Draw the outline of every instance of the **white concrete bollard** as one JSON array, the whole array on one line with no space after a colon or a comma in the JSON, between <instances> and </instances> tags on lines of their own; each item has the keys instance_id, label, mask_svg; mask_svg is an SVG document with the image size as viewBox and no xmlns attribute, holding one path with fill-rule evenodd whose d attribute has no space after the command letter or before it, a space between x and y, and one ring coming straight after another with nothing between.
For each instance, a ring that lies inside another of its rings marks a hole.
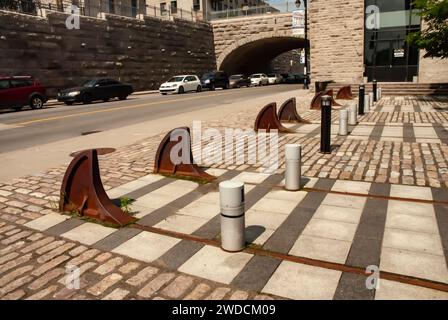
<instances>
[{"instance_id":1,"label":"white concrete bollard","mask_svg":"<svg viewBox=\"0 0 448 320\"><path fill-rule=\"evenodd\" d=\"M348 110L346 109L341 109L339 113L339 135L344 136L346 136L348 133Z\"/></svg>"},{"instance_id":2,"label":"white concrete bollard","mask_svg":"<svg viewBox=\"0 0 448 320\"><path fill-rule=\"evenodd\" d=\"M244 187L244 183L239 181L224 181L219 184L220 197L221 229L221 248L226 251L235 252L243 250L245 247L245 210Z\"/></svg>"},{"instance_id":3,"label":"white concrete bollard","mask_svg":"<svg viewBox=\"0 0 448 320\"><path fill-rule=\"evenodd\" d=\"M369 94L365 94L364 99L365 97L364 102L364 112L366 113L370 112L370 98Z\"/></svg>"},{"instance_id":4,"label":"white concrete bollard","mask_svg":"<svg viewBox=\"0 0 448 320\"><path fill-rule=\"evenodd\" d=\"M378 99L379 101L382 97L382 88L378 88Z\"/></svg>"},{"instance_id":5,"label":"white concrete bollard","mask_svg":"<svg viewBox=\"0 0 448 320\"><path fill-rule=\"evenodd\" d=\"M373 107L375 102L374 101L374 97L373 92L370 92L369 95L370 101L370 105L372 109Z\"/></svg>"},{"instance_id":6,"label":"white concrete bollard","mask_svg":"<svg viewBox=\"0 0 448 320\"><path fill-rule=\"evenodd\" d=\"M287 144L285 147L285 189L289 191L295 191L300 190L301 186L301 146L297 144Z\"/></svg>"},{"instance_id":7,"label":"white concrete bollard","mask_svg":"<svg viewBox=\"0 0 448 320\"><path fill-rule=\"evenodd\" d=\"M355 102L354 104L350 105L349 108L349 115L348 124L352 126L357 125L357 106Z\"/></svg>"}]
</instances>

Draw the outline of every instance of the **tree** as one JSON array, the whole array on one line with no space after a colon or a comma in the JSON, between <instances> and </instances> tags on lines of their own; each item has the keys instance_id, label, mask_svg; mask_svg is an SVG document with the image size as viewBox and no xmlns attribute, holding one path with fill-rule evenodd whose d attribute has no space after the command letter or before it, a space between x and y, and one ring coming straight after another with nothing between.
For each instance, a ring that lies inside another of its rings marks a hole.
<instances>
[{"instance_id":1,"label":"tree","mask_svg":"<svg viewBox=\"0 0 448 320\"><path fill-rule=\"evenodd\" d=\"M408 35L408 43L426 51L424 57L441 58L448 58L448 0L413 0L413 8L416 9L423 20L423 26L421 31L415 32Z\"/></svg>"}]
</instances>

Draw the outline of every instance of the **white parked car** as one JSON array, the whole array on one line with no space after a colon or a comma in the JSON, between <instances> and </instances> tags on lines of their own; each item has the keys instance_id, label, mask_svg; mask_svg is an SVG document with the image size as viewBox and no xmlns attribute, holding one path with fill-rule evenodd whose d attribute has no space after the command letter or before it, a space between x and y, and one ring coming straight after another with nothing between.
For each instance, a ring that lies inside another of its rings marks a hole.
<instances>
[{"instance_id":1,"label":"white parked car","mask_svg":"<svg viewBox=\"0 0 448 320\"><path fill-rule=\"evenodd\" d=\"M257 73L259 74L254 74L250 76L251 84L251 85L256 86L267 85L268 83L268 78L266 74L262 73Z\"/></svg>"},{"instance_id":2,"label":"white parked car","mask_svg":"<svg viewBox=\"0 0 448 320\"><path fill-rule=\"evenodd\" d=\"M190 91L194 91L198 92L202 91L202 87L199 78L195 75L182 75L178 76L174 76L164 83L159 87L159 92L163 95L170 93L177 93L181 94Z\"/></svg>"},{"instance_id":3,"label":"white parked car","mask_svg":"<svg viewBox=\"0 0 448 320\"><path fill-rule=\"evenodd\" d=\"M281 83L282 78L281 75L277 74L268 74L268 80L269 84L277 84Z\"/></svg>"}]
</instances>

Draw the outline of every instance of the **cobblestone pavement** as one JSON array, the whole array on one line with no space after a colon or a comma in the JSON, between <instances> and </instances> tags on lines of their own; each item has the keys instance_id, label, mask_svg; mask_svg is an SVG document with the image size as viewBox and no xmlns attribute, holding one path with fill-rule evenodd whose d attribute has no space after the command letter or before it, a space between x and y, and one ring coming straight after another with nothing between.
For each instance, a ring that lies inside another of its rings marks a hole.
<instances>
[{"instance_id":1,"label":"cobblestone pavement","mask_svg":"<svg viewBox=\"0 0 448 320\"><path fill-rule=\"evenodd\" d=\"M250 244L248 251L237 254L224 253L219 248L219 213L216 184L204 193L203 187L190 182L151 175L155 151L165 132L100 158L102 181L111 198L127 196L136 200L132 207L140 225L147 229L126 228L117 230L55 213L60 185L66 165L0 185L0 299L60 299L205 298L253 298L330 299L447 298L448 206L448 184L446 130L447 99L417 98L385 98L377 103L375 110L364 116L348 137L333 136L333 152L329 155L318 154L319 140L318 111L304 111L309 101L298 101L298 112L312 123L293 127L297 133L280 136L279 160L285 143L300 143L302 147L303 174L307 179L306 190L293 194L281 190L283 166L282 160L276 173L268 176L258 173L263 163L234 165L216 164L209 171L223 179L237 178L246 182L247 237ZM248 129L252 128L257 109L252 114L238 113L224 122L212 121L202 124L204 128L216 128L223 131L225 127ZM358 271L370 264L378 265L386 275L380 290L365 290L365 277ZM65 265L79 265L82 273L80 290L65 289ZM198 241L189 241L182 235L195 235ZM337 126L337 112L333 112L335 130ZM400 282L394 275L408 279ZM281 255L273 258L269 252ZM200 239L212 240L205 244Z\"/></svg>"}]
</instances>

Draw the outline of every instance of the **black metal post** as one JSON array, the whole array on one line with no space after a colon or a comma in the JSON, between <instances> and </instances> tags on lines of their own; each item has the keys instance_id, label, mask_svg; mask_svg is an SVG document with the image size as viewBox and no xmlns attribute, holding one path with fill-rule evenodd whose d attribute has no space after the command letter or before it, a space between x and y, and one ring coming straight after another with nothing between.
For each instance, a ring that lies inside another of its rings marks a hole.
<instances>
[{"instance_id":1,"label":"black metal post","mask_svg":"<svg viewBox=\"0 0 448 320\"><path fill-rule=\"evenodd\" d=\"M359 87L359 95L358 110L358 114L360 115L364 115L364 107L365 91L365 87L362 83Z\"/></svg>"},{"instance_id":2,"label":"black metal post","mask_svg":"<svg viewBox=\"0 0 448 320\"><path fill-rule=\"evenodd\" d=\"M326 95L321 97L321 141L320 152L326 154L331 154L331 107L332 97Z\"/></svg>"},{"instance_id":3,"label":"black metal post","mask_svg":"<svg viewBox=\"0 0 448 320\"><path fill-rule=\"evenodd\" d=\"M305 14L304 12L305 18L305 68L306 68L304 84L304 89L309 89L309 75L308 56L308 23L307 4L307 0L304 0L304 6Z\"/></svg>"},{"instance_id":4,"label":"black metal post","mask_svg":"<svg viewBox=\"0 0 448 320\"><path fill-rule=\"evenodd\" d=\"M377 102L377 81L375 80L373 80L373 98L374 102Z\"/></svg>"}]
</instances>

